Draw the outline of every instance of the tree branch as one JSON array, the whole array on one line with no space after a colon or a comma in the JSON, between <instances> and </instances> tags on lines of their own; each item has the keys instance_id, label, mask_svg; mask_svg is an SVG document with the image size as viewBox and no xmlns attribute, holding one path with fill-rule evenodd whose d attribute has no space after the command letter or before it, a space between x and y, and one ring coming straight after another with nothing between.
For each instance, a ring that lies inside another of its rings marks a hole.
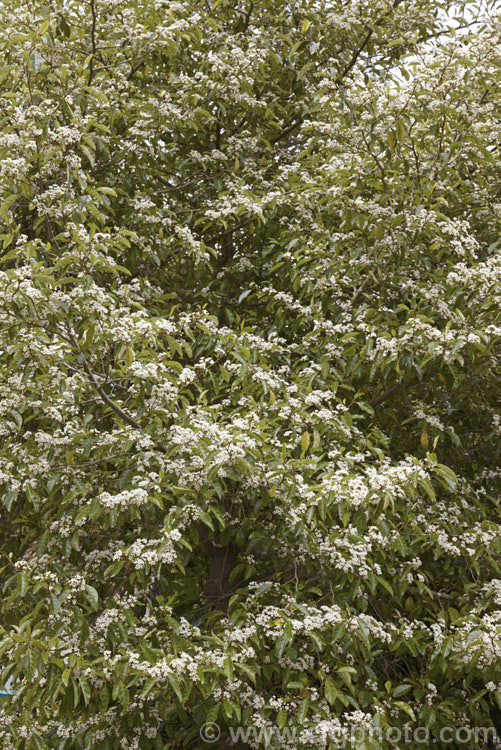
<instances>
[{"instance_id":1,"label":"tree branch","mask_svg":"<svg viewBox=\"0 0 501 750\"><path fill-rule=\"evenodd\" d=\"M375 28L380 24L382 20L390 14L403 0L394 0L390 9L383 14L377 19L364 38L361 44L353 53L352 57L343 69L340 78L344 78L356 64L361 54L367 45L374 33Z\"/></svg>"},{"instance_id":2,"label":"tree branch","mask_svg":"<svg viewBox=\"0 0 501 750\"><path fill-rule=\"evenodd\" d=\"M390 398L398 392L403 388L403 383L399 383L391 387L382 393L377 396L372 402L372 406L377 406Z\"/></svg>"},{"instance_id":3,"label":"tree branch","mask_svg":"<svg viewBox=\"0 0 501 750\"><path fill-rule=\"evenodd\" d=\"M92 385L101 398L109 407L129 425L137 429L142 429L141 425L131 416L126 412L107 395L99 383L90 367L79 346L68 324L67 326L68 334L71 342L75 348L79 351L83 366L87 374Z\"/></svg>"}]
</instances>

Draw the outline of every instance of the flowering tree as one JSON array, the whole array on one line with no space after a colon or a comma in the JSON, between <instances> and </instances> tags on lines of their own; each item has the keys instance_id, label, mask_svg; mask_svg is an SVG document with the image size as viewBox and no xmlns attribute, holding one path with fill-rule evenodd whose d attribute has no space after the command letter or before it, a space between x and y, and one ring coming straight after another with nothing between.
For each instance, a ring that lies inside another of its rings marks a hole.
<instances>
[{"instance_id":1,"label":"flowering tree","mask_svg":"<svg viewBox=\"0 0 501 750\"><path fill-rule=\"evenodd\" d=\"M326 748L362 729L356 748L395 747L381 730L420 726L437 748L447 747L442 728L490 726L500 708L501 604L498 459L500 425L496 407L496 371L500 357L499 234L501 200L496 170L500 130L495 88L500 82L495 4L420 0L254 0L4 0L1 6L0 243L1 574L0 686L11 689L0 716L1 748L194 749L219 736L216 747ZM235 740L232 729L259 727L260 732Z\"/></svg>"}]
</instances>

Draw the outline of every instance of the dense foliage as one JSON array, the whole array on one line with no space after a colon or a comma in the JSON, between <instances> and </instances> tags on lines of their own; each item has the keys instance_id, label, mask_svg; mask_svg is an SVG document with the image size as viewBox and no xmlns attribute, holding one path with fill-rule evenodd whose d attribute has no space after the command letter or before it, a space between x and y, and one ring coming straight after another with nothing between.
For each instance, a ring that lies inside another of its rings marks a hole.
<instances>
[{"instance_id":1,"label":"dense foliage","mask_svg":"<svg viewBox=\"0 0 501 750\"><path fill-rule=\"evenodd\" d=\"M91 748L96 750L205 747L198 733L205 722L218 723L217 747L333 747L349 735L358 749L395 747L390 737L368 731L421 726L437 748L464 746L444 741L443 727L490 727L501 709L501 597L498 463L500 426L496 405L501 334L499 279L501 197L497 171L500 124L496 88L500 84L497 5L436 0L199 0L3 0L0 6L0 240L1 585L0 686L11 690L0 714L0 742L4 749ZM265 728L259 734L231 741L231 728Z\"/></svg>"}]
</instances>

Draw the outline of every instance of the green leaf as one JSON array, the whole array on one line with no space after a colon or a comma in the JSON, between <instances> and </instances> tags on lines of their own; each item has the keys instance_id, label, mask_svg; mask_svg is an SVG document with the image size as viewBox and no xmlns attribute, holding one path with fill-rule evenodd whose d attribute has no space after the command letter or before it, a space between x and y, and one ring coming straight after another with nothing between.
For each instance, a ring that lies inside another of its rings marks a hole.
<instances>
[{"instance_id":1,"label":"green leaf","mask_svg":"<svg viewBox=\"0 0 501 750\"><path fill-rule=\"evenodd\" d=\"M125 560L121 559L115 561L105 569L104 574L104 578L108 578L108 577L112 578L119 574L123 568L125 564Z\"/></svg>"},{"instance_id":2,"label":"green leaf","mask_svg":"<svg viewBox=\"0 0 501 750\"><path fill-rule=\"evenodd\" d=\"M118 699L119 703L124 707L128 705L130 701L129 692L126 686L123 681L119 679L116 682L113 687L112 695L113 699Z\"/></svg>"},{"instance_id":3,"label":"green leaf","mask_svg":"<svg viewBox=\"0 0 501 750\"><path fill-rule=\"evenodd\" d=\"M168 673L167 678L170 685L173 689L176 696L181 703L182 701L182 695L178 679L176 675L172 673Z\"/></svg>"},{"instance_id":4,"label":"green leaf","mask_svg":"<svg viewBox=\"0 0 501 750\"><path fill-rule=\"evenodd\" d=\"M230 657L229 656L224 659L223 664L223 669L224 673L229 680L233 680L233 664Z\"/></svg>"},{"instance_id":5,"label":"green leaf","mask_svg":"<svg viewBox=\"0 0 501 750\"><path fill-rule=\"evenodd\" d=\"M432 501L436 502L436 495L432 485L429 479L425 478L420 478L418 481L419 485L426 493Z\"/></svg>"},{"instance_id":6,"label":"green leaf","mask_svg":"<svg viewBox=\"0 0 501 750\"><path fill-rule=\"evenodd\" d=\"M277 714L276 723L279 728L283 728L288 725L287 724L289 719L287 711L283 709L281 709Z\"/></svg>"},{"instance_id":7,"label":"green leaf","mask_svg":"<svg viewBox=\"0 0 501 750\"><path fill-rule=\"evenodd\" d=\"M91 689L87 678L83 677L78 677L78 683L86 706L89 705L91 694Z\"/></svg>"},{"instance_id":8,"label":"green leaf","mask_svg":"<svg viewBox=\"0 0 501 750\"><path fill-rule=\"evenodd\" d=\"M334 681L331 677L328 677L325 682L324 690L326 698L330 705L334 705L335 701L339 696L339 691Z\"/></svg>"},{"instance_id":9,"label":"green leaf","mask_svg":"<svg viewBox=\"0 0 501 750\"><path fill-rule=\"evenodd\" d=\"M310 703L309 699L304 699L299 705L296 715L296 721L300 726L305 721Z\"/></svg>"},{"instance_id":10,"label":"green leaf","mask_svg":"<svg viewBox=\"0 0 501 750\"><path fill-rule=\"evenodd\" d=\"M408 714L413 721L416 721L416 717L414 712L411 706L408 704L402 701L393 701L393 705L398 707L402 710L407 714Z\"/></svg>"},{"instance_id":11,"label":"green leaf","mask_svg":"<svg viewBox=\"0 0 501 750\"><path fill-rule=\"evenodd\" d=\"M304 454L308 450L310 443L310 435L307 431L303 433L301 440L301 445L302 453Z\"/></svg>"},{"instance_id":12,"label":"green leaf","mask_svg":"<svg viewBox=\"0 0 501 750\"><path fill-rule=\"evenodd\" d=\"M6 197L0 204L0 215L7 223L9 219L8 215L8 211L13 205L19 196L16 194L11 194Z\"/></svg>"},{"instance_id":13,"label":"green leaf","mask_svg":"<svg viewBox=\"0 0 501 750\"><path fill-rule=\"evenodd\" d=\"M97 591L94 587L90 585L86 585L85 589L87 597L87 599L94 609L97 609L99 601L99 596Z\"/></svg>"},{"instance_id":14,"label":"green leaf","mask_svg":"<svg viewBox=\"0 0 501 750\"><path fill-rule=\"evenodd\" d=\"M125 356L125 360L128 367L130 367L134 361L135 357L133 349L128 345L127 347L126 345Z\"/></svg>"}]
</instances>

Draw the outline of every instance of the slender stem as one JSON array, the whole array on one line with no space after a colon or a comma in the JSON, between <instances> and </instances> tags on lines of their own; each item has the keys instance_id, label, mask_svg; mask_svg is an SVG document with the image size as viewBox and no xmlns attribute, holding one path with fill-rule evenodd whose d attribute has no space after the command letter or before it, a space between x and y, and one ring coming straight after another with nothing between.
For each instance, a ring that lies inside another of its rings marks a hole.
<instances>
[{"instance_id":1,"label":"slender stem","mask_svg":"<svg viewBox=\"0 0 501 750\"><path fill-rule=\"evenodd\" d=\"M90 4L92 17L91 32L91 43L92 55L89 64L89 73L87 85L91 85L93 79L94 71L94 59L96 52L96 19L95 0L90 0Z\"/></svg>"},{"instance_id":2,"label":"slender stem","mask_svg":"<svg viewBox=\"0 0 501 750\"><path fill-rule=\"evenodd\" d=\"M137 429L142 429L140 424L130 415L126 412L107 395L98 381L95 376L83 354L68 324L67 329L70 340L73 345L79 352L81 356L83 366L89 378L89 380L101 398L109 407L129 425Z\"/></svg>"},{"instance_id":3,"label":"slender stem","mask_svg":"<svg viewBox=\"0 0 501 750\"><path fill-rule=\"evenodd\" d=\"M348 74L358 61L360 55L367 45L374 33L375 28L380 24L382 20L390 14L403 0L394 0L391 8L377 19L364 38L361 44L353 53L351 58L344 68L341 74L341 79L345 77Z\"/></svg>"}]
</instances>

